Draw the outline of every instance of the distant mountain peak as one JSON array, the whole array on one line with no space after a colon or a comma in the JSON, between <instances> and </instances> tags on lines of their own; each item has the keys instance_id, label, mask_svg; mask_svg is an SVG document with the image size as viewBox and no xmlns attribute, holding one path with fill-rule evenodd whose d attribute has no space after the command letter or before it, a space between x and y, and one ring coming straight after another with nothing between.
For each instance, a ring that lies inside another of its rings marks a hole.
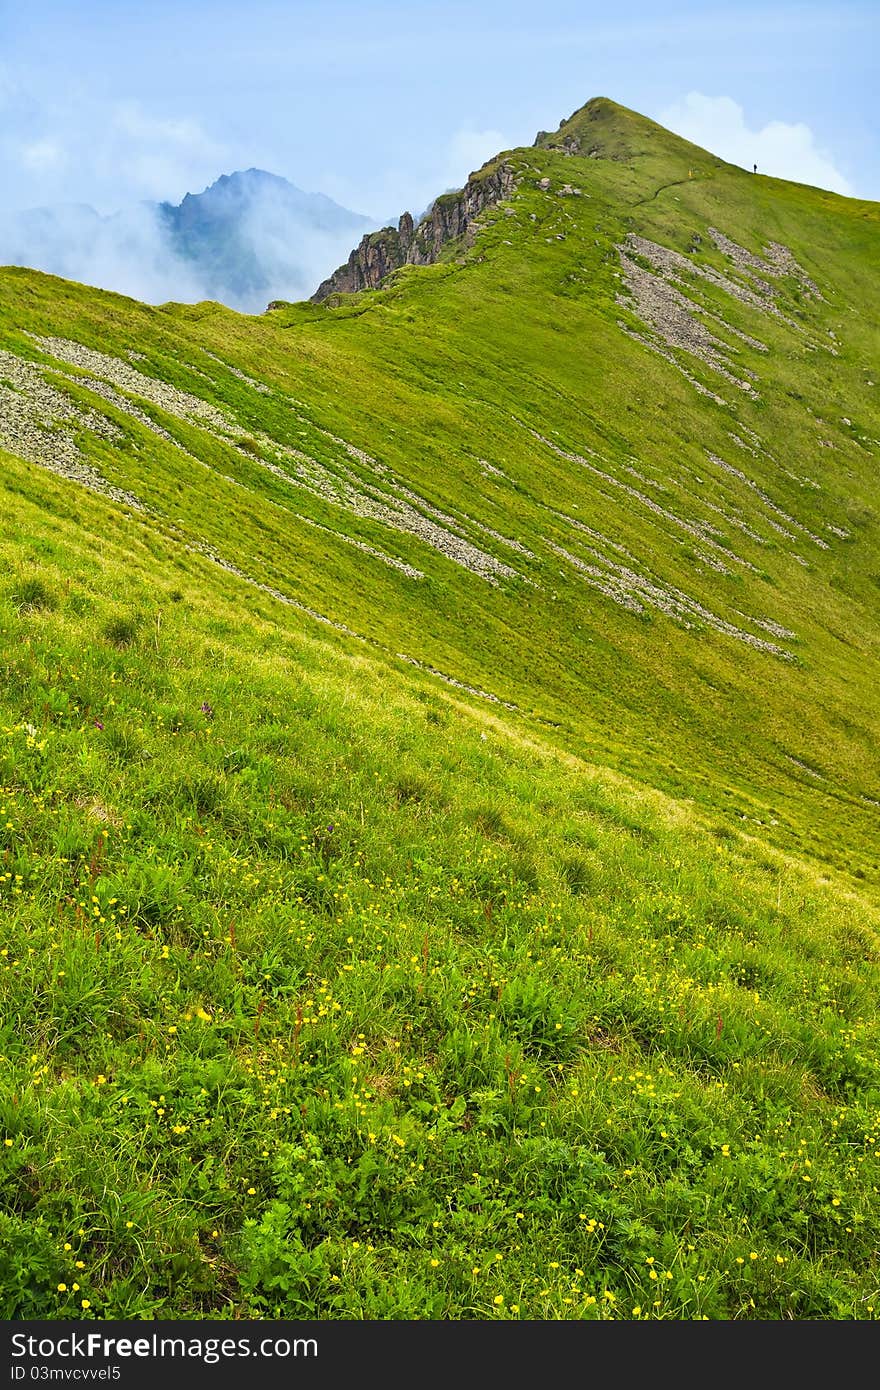
<instances>
[{"instance_id":1,"label":"distant mountain peak","mask_svg":"<svg viewBox=\"0 0 880 1390\"><path fill-rule=\"evenodd\" d=\"M173 212L183 209L201 208L213 212L226 209L235 209L239 204L270 195L299 211L313 214L322 220L330 214L347 223L352 230L368 224L369 219L341 206L325 194L307 192L280 175L254 167L222 174L199 193L188 192L178 205L164 201L159 205L163 211Z\"/></svg>"}]
</instances>

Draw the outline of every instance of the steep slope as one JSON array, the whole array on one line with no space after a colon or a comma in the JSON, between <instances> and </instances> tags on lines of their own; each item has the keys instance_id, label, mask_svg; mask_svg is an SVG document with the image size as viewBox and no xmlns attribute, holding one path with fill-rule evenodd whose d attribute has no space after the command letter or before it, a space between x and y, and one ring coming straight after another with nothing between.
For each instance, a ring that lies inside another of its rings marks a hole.
<instances>
[{"instance_id":1,"label":"steep slope","mask_svg":"<svg viewBox=\"0 0 880 1390\"><path fill-rule=\"evenodd\" d=\"M401 266L378 289L244 318L211 304L153 308L24 271L0 272L0 446L4 502L4 846L9 920L3 1065L8 1071L4 1296L11 1315L80 1314L73 1278L100 1316L208 1310L336 1316L871 1316L877 1225L873 1164L878 1116L877 603L877 207L742 173L603 99L491 166L509 180L427 264ZM90 1283L70 1273L64 1240L80 1250Z\"/></svg>"},{"instance_id":2,"label":"steep slope","mask_svg":"<svg viewBox=\"0 0 880 1390\"><path fill-rule=\"evenodd\" d=\"M768 828L768 833L871 876L875 873L873 822L878 796L876 681L874 283L866 272L877 243L877 208L742 173L670 136L655 149L652 126L602 101L588 126L604 129L609 154L580 157L539 149L508 155L517 189L455 260L401 272L380 293L243 320L211 307L154 311L12 271L2 277L6 350L3 440L32 460L81 472L90 460L110 483L249 576L396 653L419 660L528 713L571 747ZM644 128L646 151L620 157ZM64 425L80 427L81 455ZM47 410L62 432L41 429ZM39 384L43 404L24 405Z\"/></svg>"}]
</instances>

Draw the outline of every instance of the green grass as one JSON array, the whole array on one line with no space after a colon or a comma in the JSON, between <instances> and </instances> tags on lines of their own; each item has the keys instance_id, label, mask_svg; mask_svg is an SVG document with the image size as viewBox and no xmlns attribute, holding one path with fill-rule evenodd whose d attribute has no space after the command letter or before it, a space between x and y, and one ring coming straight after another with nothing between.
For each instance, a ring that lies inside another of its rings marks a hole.
<instances>
[{"instance_id":1,"label":"green grass","mask_svg":"<svg viewBox=\"0 0 880 1390\"><path fill-rule=\"evenodd\" d=\"M604 159L514 151L524 175L517 198L458 261L398 274L388 288L333 307L291 306L254 320L211 306L151 308L24 271L0 272L0 347L39 360L31 333L61 335L119 357L137 350L139 370L223 407L241 428L244 452L140 399L177 445L95 393L86 375L63 389L118 425L121 440L78 435L88 459L149 508L139 513L0 452L0 913L0 1312L7 1317L640 1318L872 1318L878 1305L880 1054L876 813L878 720L873 387L876 208L744 175L612 107ZM769 355L741 349L760 376L761 399L722 410L618 328L615 244L628 229L683 250L709 224L754 250L778 238L818 280L828 302L797 305L794 284L780 281L783 304L816 334L836 331L839 357L817 356L785 325L724 301L725 318L769 343ZM363 479L371 467L332 443L326 430L373 456L520 576L492 586L423 544L264 470L268 437ZM578 548L556 513L570 511L713 611L762 613L797 633L790 663L654 612L639 617L584 585L551 547ZM745 565L729 577L693 562L694 544L617 485L627 483L675 514L720 522L707 501L757 526L758 494L711 464L706 448L735 463L806 527L851 532L799 565L782 542L728 538ZM774 459L732 454L728 430L755 428ZM605 481L538 442L533 430L569 454L602 453ZM591 194L550 200L537 185L544 171ZM419 568L414 580L320 526ZM198 542L299 608L209 561ZM205 347L267 386L261 393L204 355ZM519 541L531 559L491 539L474 521Z\"/></svg>"}]
</instances>

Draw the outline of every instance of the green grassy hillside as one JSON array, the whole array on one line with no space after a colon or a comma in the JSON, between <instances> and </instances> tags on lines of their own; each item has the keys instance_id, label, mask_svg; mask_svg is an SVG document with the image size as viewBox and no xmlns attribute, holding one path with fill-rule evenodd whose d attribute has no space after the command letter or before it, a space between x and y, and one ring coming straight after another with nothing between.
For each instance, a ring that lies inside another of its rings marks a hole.
<instances>
[{"instance_id":1,"label":"green grassy hillside","mask_svg":"<svg viewBox=\"0 0 880 1390\"><path fill-rule=\"evenodd\" d=\"M149 307L23 270L0 270L0 323L2 946L0 1291L6 1316L639 1317L873 1317L877 1295L878 915L877 328L879 208L739 171L603 99L530 148L506 153L517 190L435 266L403 269L379 290L244 318L215 305Z\"/></svg>"}]
</instances>

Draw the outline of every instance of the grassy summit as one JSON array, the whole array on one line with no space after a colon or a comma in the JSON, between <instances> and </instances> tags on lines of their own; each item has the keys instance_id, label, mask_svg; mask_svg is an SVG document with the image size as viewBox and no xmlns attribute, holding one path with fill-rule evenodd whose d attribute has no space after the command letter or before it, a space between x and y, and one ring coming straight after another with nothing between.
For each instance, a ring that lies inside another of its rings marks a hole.
<instances>
[{"instance_id":1,"label":"grassy summit","mask_svg":"<svg viewBox=\"0 0 880 1390\"><path fill-rule=\"evenodd\" d=\"M245 318L215 305L149 307L23 270L0 271L0 458L4 491L0 796L3 873L0 1287L6 1316L641 1317L873 1317L878 1233L878 911L877 330L878 206L743 173L602 98L527 149L505 153L516 190L434 266L401 269L378 290Z\"/></svg>"}]
</instances>

